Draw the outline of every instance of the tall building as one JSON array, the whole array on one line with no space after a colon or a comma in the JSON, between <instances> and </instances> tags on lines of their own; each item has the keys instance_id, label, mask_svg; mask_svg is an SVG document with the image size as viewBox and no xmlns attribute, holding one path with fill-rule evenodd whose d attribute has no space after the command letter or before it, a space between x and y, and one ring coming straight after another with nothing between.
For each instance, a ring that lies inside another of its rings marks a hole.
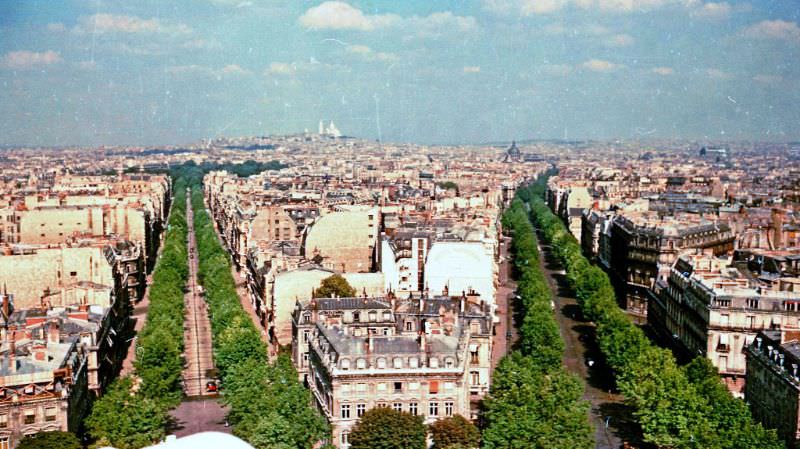
<instances>
[{"instance_id":1,"label":"tall building","mask_svg":"<svg viewBox=\"0 0 800 449\"><path fill-rule=\"evenodd\" d=\"M790 448L797 448L800 441L800 371L800 328L792 331L767 330L761 331L750 345L746 347L747 365L745 396L754 417L767 427L776 429L780 437L784 439Z\"/></svg>"},{"instance_id":2,"label":"tall building","mask_svg":"<svg viewBox=\"0 0 800 449\"><path fill-rule=\"evenodd\" d=\"M667 339L679 344L690 356L702 355L709 358L717 368L730 389L739 396L745 386L746 361L744 351L753 341L758 331L770 329L795 329L800 321L800 280L796 276L798 267L785 266L777 272L761 269L755 259L750 259L749 252L738 252L731 258L717 258L704 254L682 255L674 265L666 281L658 281L649 303L648 321L653 329Z\"/></svg>"},{"instance_id":3,"label":"tall building","mask_svg":"<svg viewBox=\"0 0 800 449\"><path fill-rule=\"evenodd\" d=\"M293 357L300 376L309 385L318 406L332 426L333 444L342 449L349 448L349 435L353 426L366 411L374 407L387 407L423 416L426 424L457 414L476 420L479 400L488 392L491 370L492 336L492 317L488 305L475 294L459 297L411 297L402 299L391 296L376 298L333 298L298 301L293 317Z\"/></svg>"}]
</instances>

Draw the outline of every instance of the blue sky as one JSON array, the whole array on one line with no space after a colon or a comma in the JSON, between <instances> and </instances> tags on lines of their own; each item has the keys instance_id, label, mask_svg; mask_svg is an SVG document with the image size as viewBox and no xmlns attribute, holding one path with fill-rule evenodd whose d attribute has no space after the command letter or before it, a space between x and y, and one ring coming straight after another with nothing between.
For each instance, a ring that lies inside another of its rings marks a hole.
<instances>
[{"instance_id":1,"label":"blue sky","mask_svg":"<svg viewBox=\"0 0 800 449\"><path fill-rule=\"evenodd\" d=\"M90 0L57 2L0 0L0 144L67 145L190 143L202 138L316 130L319 119L332 119L346 135L423 143L463 143L532 138L670 138L783 141L800 139L800 9L795 1L618 0L332 1L244 0L120 1Z\"/></svg>"}]
</instances>

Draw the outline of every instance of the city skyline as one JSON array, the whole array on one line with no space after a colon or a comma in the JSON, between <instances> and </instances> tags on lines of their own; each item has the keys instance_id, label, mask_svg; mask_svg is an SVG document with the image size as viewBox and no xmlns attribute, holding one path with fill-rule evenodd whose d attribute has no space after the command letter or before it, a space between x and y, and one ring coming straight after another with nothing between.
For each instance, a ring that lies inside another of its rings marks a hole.
<instances>
[{"instance_id":1,"label":"city skyline","mask_svg":"<svg viewBox=\"0 0 800 449\"><path fill-rule=\"evenodd\" d=\"M433 144L478 143L516 139L670 139L788 141L800 139L798 97L800 30L797 10L786 2L671 0L503 0L427 2L343 1L312 2L215 0L172 3L168 8L158 2L119 3L100 0L86 3L68 2L57 10L46 4L1 4L0 25L4 38L0 40L0 112L6 118L0 126L0 145L177 144L228 135L252 135L315 131L320 119L333 120L343 134L375 139Z\"/></svg>"}]
</instances>

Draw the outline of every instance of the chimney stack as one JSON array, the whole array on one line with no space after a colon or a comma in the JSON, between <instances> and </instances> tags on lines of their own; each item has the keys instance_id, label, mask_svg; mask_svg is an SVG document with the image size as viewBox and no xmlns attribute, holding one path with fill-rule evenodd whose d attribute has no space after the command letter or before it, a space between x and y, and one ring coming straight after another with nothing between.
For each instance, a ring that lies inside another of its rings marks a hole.
<instances>
[{"instance_id":1,"label":"chimney stack","mask_svg":"<svg viewBox=\"0 0 800 449\"><path fill-rule=\"evenodd\" d=\"M48 344L56 344L60 343L60 332L59 325L57 321L50 321L47 330L47 340Z\"/></svg>"},{"instance_id":2,"label":"chimney stack","mask_svg":"<svg viewBox=\"0 0 800 449\"><path fill-rule=\"evenodd\" d=\"M13 374L16 373L16 337L15 333L16 329L16 326L10 326L8 330L10 334L9 337L8 354L8 358L9 372Z\"/></svg>"}]
</instances>

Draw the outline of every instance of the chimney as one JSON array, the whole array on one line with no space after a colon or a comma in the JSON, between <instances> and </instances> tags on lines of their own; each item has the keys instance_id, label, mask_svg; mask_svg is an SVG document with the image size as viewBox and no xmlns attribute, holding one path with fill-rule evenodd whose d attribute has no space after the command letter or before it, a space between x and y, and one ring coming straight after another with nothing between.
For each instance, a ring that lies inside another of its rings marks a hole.
<instances>
[{"instance_id":1,"label":"chimney","mask_svg":"<svg viewBox=\"0 0 800 449\"><path fill-rule=\"evenodd\" d=\"M419 341L420 343L420 350L424 352L426 348L426 335L424 331L420 331Z\"/></svg>"},{"instance_id":2,"label":"chimney","mask_svg":"<svg viewBox=\"0 0 800 449\"><path fill-rule=\"evenodd\" d=\"M16 329L16 326L9 326L9 335L8 354L7 358L8 360L9 372L13 374L16 373L16 337L15 333Z\"/></svg>"},{"instance_id":3,"label":"chimney","mask_svg":"<svg viewBox=\"0 0 800 449\"><path fill-rule=\"evenodd\" d=\"M466 299L463 295L460 299L460 312L462 315L465 311L465 305Z\"/></svg>"},{"instance_id":4,"label":"chimney","mask_svg":"<svg viewBox=\"0 0 800 449\"><path fill-rule=\"evenodd\" d=\"M370 335L369 334L367 343L368 347L368 354L371 354L374 350L374 340L372 335Z\"/></svg>"},{"instance_id":5,"label":"chimney","mask_svg":"<svg viewBox=\"0 0 800 449\"><path fill-rule=\"evenodd\" d=\"M419 304L420 310L420 312L424 312L425 306L425 297L421 295Z\"/></svg>"},{"instance_id":6,"label":"chimney","mask_svg":"<svg viewBox=\"0 0 800 449\"><path fill-rule=\"evenodd\" d=\"M31 354L34 361L47 361L47 348L45 345L37 344L32 348L32 352Z\"/></svg>"},{"instance_id":7,"label":"chimney","mask_svg":"<svg viewBox=\"0 0 800 449\"><path fill-rule=\"evenodd\" d=\"M47 331L47 340L48 344L56 344L60 343L60 331L59 326L57 321L50 321Z\"/></svg>"}]
</instances>

